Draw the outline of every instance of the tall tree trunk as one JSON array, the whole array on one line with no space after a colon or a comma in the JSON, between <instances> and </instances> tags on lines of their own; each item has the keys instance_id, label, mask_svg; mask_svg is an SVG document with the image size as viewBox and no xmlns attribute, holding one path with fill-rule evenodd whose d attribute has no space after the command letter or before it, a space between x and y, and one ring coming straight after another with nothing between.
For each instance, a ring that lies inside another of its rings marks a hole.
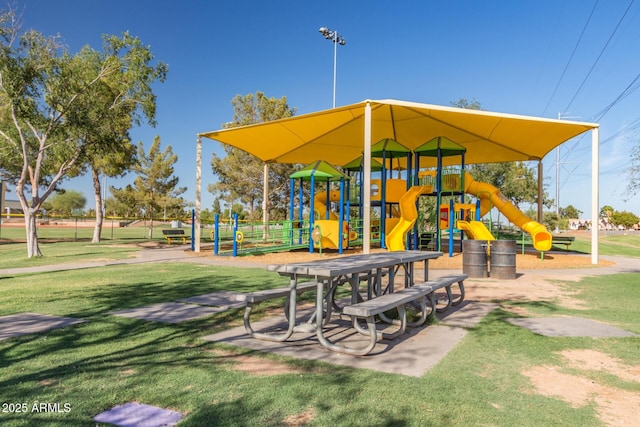
<instances>
[{"instance_id":1,"label":"tall tree trunk","mask_svg":"<svg viewBox=\"0 0 640 427\"><path fill-rule=\"evenodd\" d=\"M24 212L25 224L27 243L27 252L29 258L42 256L39 246L38 241L37 229L36 220L36 213L38 212L31 209L25 209Z\"/></svg>"},{"instance_id":2,"label":"tall tree trunk","mask_svg":"<svg viewBox=\"0 0 640 427\"><path fill-rule=\"evenodd\" d=\"M101 233L103 225L103 220L104 218L102 206L102 198L100 180L99 174L95 168L92 168L92 172L93 184L96 206L95 213L96 211L96 218L93 235L92 243L99 243L101 238Z\"/></svg>"},{"instance_id":3,"label":"tall tree trunk","mask_svg":"<svg viewBox=\"0 0 640 427\"><path fill-rule=\"evenodd\" d=\"M154 207L150 206L150 219L148 233L148 239L152 239L153 237L153 208Z\"/></svg>"},{"instance_id":4,"label":"tall tree trunk","mask_svg":"<svg viewBox=\"0 0 640 427\"><path fill-rule=\"evenodd\" d=\"M37 257L41 257L42 253L40 250L38 240L36 219L37 213L40 208L40 204L36 203L30 207L24 193L24 187L21 179L16 186L16 195L17 195L24 214L26 236L27 242L27 252L28 258ZM38 200L37 190L36 188L35 195L32 194L33 200Z\"/></svg>"}]
</instances>

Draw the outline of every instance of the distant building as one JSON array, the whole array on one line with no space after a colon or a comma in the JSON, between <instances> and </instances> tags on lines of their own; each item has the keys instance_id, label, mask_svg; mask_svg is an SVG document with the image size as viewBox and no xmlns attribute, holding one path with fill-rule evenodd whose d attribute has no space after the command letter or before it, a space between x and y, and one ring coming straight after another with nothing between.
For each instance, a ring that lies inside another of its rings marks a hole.
<instances>
[{"instance_id":1,"label":"distant building","mask_svg":"<svg viewBox=\"0 0 640 427\"><path fill-rule=\"evenodd\" d=\"M589 220L575 219L569 219L569 229L572 230L590 230L591 228L591 221Z\"/></svg>"},{"instance_id":2,"label":"distant building","mask_svg":"<svg viewBox=\"0 0 640 427\"><path fill-rule=\"evenodd\" d=\"M3 205L2 208L2 217L9 217L13 214L22 214L24 213L21 206L19 201L17 200L5 200Z\"/></svg>"}]
</instances>

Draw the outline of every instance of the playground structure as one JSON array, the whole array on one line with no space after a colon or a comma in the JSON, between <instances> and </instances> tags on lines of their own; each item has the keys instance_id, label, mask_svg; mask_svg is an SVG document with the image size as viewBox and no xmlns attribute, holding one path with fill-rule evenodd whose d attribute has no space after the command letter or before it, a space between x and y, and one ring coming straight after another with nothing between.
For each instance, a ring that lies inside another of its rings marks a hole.
<instances>
[{"instance_id":1,"label":"playground structure","mask_svg":"<svg viewBox=\"0 0 640 427\"><path fill-rule=\"evenodd\" d=\"M435 228L430 248L442 251L442 238L448 239L450 256L456 242L462 239L495 240L494 236L481 219L495 208L512 223L531 235L533 247L540 252L551 250L552 236L543 225L529 218L512 204L495 186L475 180L464 168L464 148L445 138L437 137L412 152L392 139L384 139L372 147L372 159L382 159L374 164L374 170L381 176L370 180L370 189L362 188L362 159L358 158L341 167L346 173L321 160L311 163L291 176L289 220L277 224L255 225L249 230L243 230L237 219L231 235L234 254L258 251L283 251L308 247L310 251L335 248L340 253L347 248L359 245L364 231L362 227L363 192L369 190L372 209L377 212L371 224L371 240L390 251L425 248L418 238L421 230L417 223L420 216L419 201L421 197L436 197L437 215L427 221L430 229ZM420 156L438 157L437 168L420 169ZM461 156L460 166L443 169L441 159L446 156ZM476 198L476 204L466 201L470 195ZM211 236L223 236L215 228ZM316 191L318 183L327 186ZM305 193L303 182L308 184ZM296 192L296 181L300 186ZM448 205L443 198L450 200Z\"/></svg>"},{"instance_id":2,"label":"playground structure","mask_svg":"<svg viewBox=\"0 0 640 427\"><path fill-rule=\"evenodd\" d=\"M542 252L550 250L552 245L552 236L545 226L528 217L516 207L501 193L499 189L490 184L477 181L467 172L463 175L455 174L447 174L443 176L443 190L450 192L461 191L477 198L479 202L479 210L477 215L472 215L473 205L458 203L454 204L454 213L450 213L446 207L440 207L448 211L447 217L455 217L455 228L463 231L469 239L482 240L495 240L494 236L479 219L485 216L492 208L496 208L513 224L531 236L534 249ZM431 177L435 176L435 171L420 172L418 177ZM455 216L460 212L465 214Z\"/></svg>"}]
</instances>

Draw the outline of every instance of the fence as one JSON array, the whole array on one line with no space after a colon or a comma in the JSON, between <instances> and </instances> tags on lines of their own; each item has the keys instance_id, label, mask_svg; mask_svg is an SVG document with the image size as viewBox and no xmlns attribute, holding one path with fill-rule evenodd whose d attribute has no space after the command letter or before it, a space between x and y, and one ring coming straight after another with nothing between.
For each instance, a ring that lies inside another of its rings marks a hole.
<instances>
[{"instance_id":1,"label":"fence","mask_svg":"<svg viewBox=\"0 0 640 427\"><path fill-rule=\"evenodd\" d=\"M92 239L96 221L95 217L77 216L38 216L36 220L38 231L38 237L42 239L73 240L81 240ZM148 235L149 219L106 216L103 220L101 238L114 240L125 239L146 239ZM0 219L0 238L19 241L25 241L24 214L4 214ZM158 229L172 227L178 223L190 226L190 219L186 220L178 218L158 218L153 220L153 227ZM162 232L154 233L154 238L163 239Z\"/></svg>"}]
</instances>

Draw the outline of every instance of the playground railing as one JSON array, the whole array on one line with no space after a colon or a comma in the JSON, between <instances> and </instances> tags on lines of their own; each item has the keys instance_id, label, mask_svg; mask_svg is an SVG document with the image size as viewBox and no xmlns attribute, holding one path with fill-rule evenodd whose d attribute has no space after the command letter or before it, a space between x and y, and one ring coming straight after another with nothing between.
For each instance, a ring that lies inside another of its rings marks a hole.
<instances>
[{"instance_id":1,"label":"playground railing","mask_svg":"<svg viewBox=\"0 0 640 427\"><path fill-rule=\"evenodd\" d=\"M240 255L292 250L308 247L309 243L309 221L272 221L265 224L261 221L238 221L238 225L228 221L220 221L211 228L208 234L209 240L214 242L214 252L220 255L234 254L234 242L235 244L235 254Z\"/></svg>"}]
</instances>

